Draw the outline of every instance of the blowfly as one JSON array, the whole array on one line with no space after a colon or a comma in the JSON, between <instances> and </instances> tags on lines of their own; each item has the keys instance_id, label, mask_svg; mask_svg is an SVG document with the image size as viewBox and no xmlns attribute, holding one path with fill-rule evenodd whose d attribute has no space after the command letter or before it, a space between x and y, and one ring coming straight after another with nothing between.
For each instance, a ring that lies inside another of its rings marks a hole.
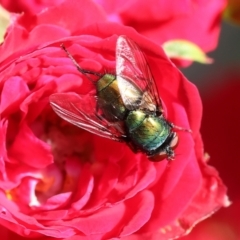
<instances>
[{"instance_id":1,"label":"blowfly","mask_svg":"<svg viewBox=\"0 0 240 240\"><path fill-rule=\"evenodd\" d=\"M77 68L77 70L89 79L91 75L97 77L97 81L93 81L94 89L94 93L87 96L71 92L67 93L57 93L50 96L50 103L54 111L63 119L75 125L99 136L118 141L125 141L134 152L142 152L146 154L151 161L159 161L165 158L172 161L175 157L174 149L178 142L178 136L174 129L185 130L185 129L178 127L171 123L164 117L163 106L157 90L155 82L145 57L142 51L134 41L125 36L119 36L116 45L116 74L105 73L103 74L84 69L82 69L63 44L62 48Z\"/></svg>"}]
</instances>

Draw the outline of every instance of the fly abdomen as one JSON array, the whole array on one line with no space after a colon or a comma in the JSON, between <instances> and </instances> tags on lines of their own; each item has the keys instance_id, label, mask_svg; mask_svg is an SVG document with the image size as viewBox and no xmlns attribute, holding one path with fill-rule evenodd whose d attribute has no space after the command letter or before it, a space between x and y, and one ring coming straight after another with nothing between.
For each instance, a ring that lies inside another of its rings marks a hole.
<instances>
[{"instance_id":1,"label":"fly abdomen","mask_svg":"<svg viewBox=\"0 0 240 240\"><path fill-rule=\"evenodd\" d=\"M171 132L171 128L167 122L163 118L144 112L146 111L141 110L130 111L127 117L125 122L128 130L129 136L133 143L136 148L145 152L146 153L150 153L158 149L166 140Z\"/></svg>"},{"instance_id":2,"label":"fly abdomen","mask_svg":"<svg viewBox=\"0 0 240 240\"><path fill-rule=\"evenodd\" d=\"M107 120L112 122L119 121L123 120L125 118L126 114L128 111L123 103L119 90L117 81L116 80L116 76L111 74L106 74L98 80L96 85L97 87L97 100L98 108L102 110L104 116Z\"/></svg>"}]
</instances>

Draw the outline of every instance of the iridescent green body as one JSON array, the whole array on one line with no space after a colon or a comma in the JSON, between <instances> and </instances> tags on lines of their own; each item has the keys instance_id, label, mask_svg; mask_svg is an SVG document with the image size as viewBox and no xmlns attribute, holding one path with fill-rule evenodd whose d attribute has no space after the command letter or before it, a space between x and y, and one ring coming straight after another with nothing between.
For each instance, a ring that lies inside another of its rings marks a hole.
<instances>
[{"instance_id":1,"label":"iridescent green body","mask_svg":"<svg viewBox=\"0 0 240 240\"><path fill-rule=\"evenodd\" d=\"M105 74L97 81L96 86L97 90L97 94L98 108L99 108L103 111L104 117L108 120L112 122L124 120L128 111L124 105L119 91L118 84L116 80L116 76L111 74Z\"/></svg>"},{"instance_id":2,"label":"iridescent green body","mask_svg":"<svg viewBox=\"0 0 240 240\"><path fill-rule=\"evenodd\" d=\"M148 110L140 109L132 110L128 110L125 106L121 97L116 76L110 74L106 74L97 81L97 100L98 106L103 112L105 118L112 122L117 121L122 121L124 125L127 135L127 139L124 140L129 143L129 144L134 151L142 151L149 155L155 155L158 151L162 151L162 145L167 141L172 140L171 127L169 123L162 117L156 115L156 112L151 112ZM129 88L131 88L132 97L139 101L142 97L143 93L134 85L128 81Z\"/></svg>"}]
</instances>

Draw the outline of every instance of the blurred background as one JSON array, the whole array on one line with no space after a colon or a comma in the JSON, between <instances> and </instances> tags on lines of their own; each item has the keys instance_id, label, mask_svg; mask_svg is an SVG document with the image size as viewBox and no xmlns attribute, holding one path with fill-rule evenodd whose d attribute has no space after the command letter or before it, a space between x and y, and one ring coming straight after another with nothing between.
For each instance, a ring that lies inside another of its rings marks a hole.
<instances>
[{"instance_id":1,"label":"blurred background","mask_svg":"<svg viewBox=\"0 0 240 240\"><path fill-rule=\"evenodd\" d=\"M226 72L238 75L240 74L240 50L239 46L240 42L240 26L226 21L222 21L221 28L221 32L220 34L218 46L216 50L208 54L209 57L213 58L214 62L208 65L196 63L195 62L189 67L181 69L185 76L194 83L195 83L203 95L204 91L216 84L220 84L225 80L221 77L227 73Z\"/></svg>"},{"instance_id":2,"label":"blurred background","mask_svg":"<svg viewBox=\"0 0 240 240\"><path fill-rule=\"evenodd\" d=\"M215 167L218 171L223 181L228 188L228 194L229 198L232 203L230 207L220 210L210 218L197 225L189 236L181 238L187 240L240 240L240 142L239 138L240 134L240 46L240 26L235 25L227 22L222 22L222 28L217 49L213 52L207 55L214 59L214 64L206 65L195 63L189 67L181 70L188 79L197 85L203 102L203 115L201 131L204 144L205 150L210 156L209 164Z\"/></svg>"}]
</instances>

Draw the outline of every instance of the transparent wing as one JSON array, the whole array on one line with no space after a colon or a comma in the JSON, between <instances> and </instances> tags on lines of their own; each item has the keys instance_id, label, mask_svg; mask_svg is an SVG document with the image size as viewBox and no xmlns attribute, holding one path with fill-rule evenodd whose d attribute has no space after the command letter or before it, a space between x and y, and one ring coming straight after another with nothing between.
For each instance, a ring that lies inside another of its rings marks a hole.
<instances>
[{"instance_id":1,"label":"transparent wing","mask_svg":"<svg viewBox=\"0 0 240 240\"><path fill-rule=\"evenodd\" d=\"M120 141L125 137L123 129L120 123L111 123L102 117L101 113L96 110L96 102L94 96L88 95L79 95L75 93L72 92L68 93L57 93L50 96L49 100L52 107L56 114L62 118L70 123L102 137L108 138L113 140Z\"/></svg>"},{"instance_id":2,"label":"transparent wing","mask_svg":"<svg viewBox=\"0 0 240 240\"><path fill-rule=\"evenodd\" d=\"M163 112L162 104L156 87L155 82L145 57L143 53L140 49L135 42L125 36L119 36L116 46L116 72L119 90L123 101L125 105L129 110L142 109L147 109L151 111L157 111Z\"/></svg>"}]
</instances>

